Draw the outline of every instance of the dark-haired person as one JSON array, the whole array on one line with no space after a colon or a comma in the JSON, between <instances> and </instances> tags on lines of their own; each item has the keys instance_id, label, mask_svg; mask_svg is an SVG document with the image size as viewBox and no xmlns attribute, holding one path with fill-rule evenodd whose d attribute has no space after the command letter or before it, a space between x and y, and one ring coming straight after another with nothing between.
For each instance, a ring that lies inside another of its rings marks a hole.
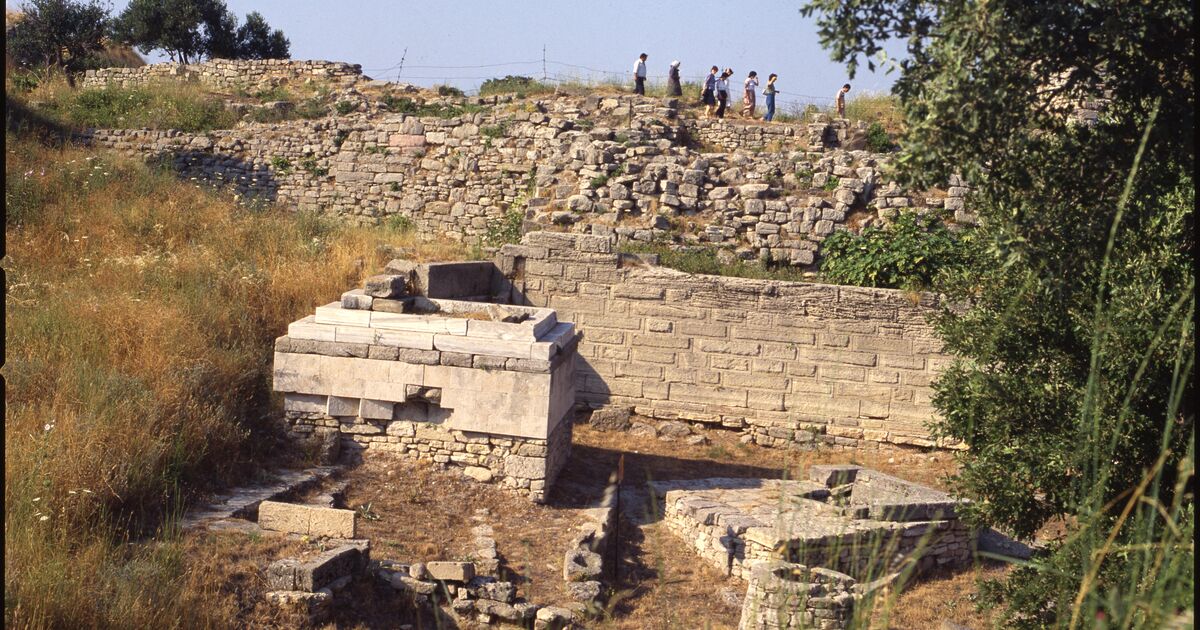
<instances>
[{"instance_id":1,"label":"dark-haired person","mask_svg":"<svg viewBox=\"0 0 1200 630\"><path fill-rule=\"evenodd\" d=\"M641 53L638 59L635 63L634 74L635 87L634 92L640 95L645 95L645 82L647 75L646 61L649 56L645 53Z\"/></svg>"},{"instance_id":2,"label":"dark-haired person","mask_svg":"<svg viewBox=\"0 0 1200 630\"><path fill-rule=\"evenodd\" d=\"M756 103L756 92L759 84L756 71L751 70L744 83L743 106L741 113L743 117L750 118L754 118Z\"/></svg>"},{"instance_id":3,"label":"dark-haired person","mask_svg":"<svg viewBox=\"0 0 1200 630\"><path fill-rule=\"evenodd\" d=\"M769 122L772 120L775 112L775 99L777 92L775 85L778 75L774 73L769 75L767 84L763 91L765 98L766 111L763 120Z\"/></svg>"},{"instance_id":4,"label":"dark-haired person","mask_svg":"<svg viewBox=\"0 0 1200 630\"><path fill-rule=\"evenodd\" d=\"M719 70L718 66L713 65L705 80L701 95L701 100L705 107L705 118L712 118L713 113L713 109L716 103L715 95L717 78Z\"/></svg>"},{"instance_id":5,"label":"dark-haired person","mask_svg":"<svg viewBox=\"0 0 1200 630\"><path fill-rule=\"evenodd\" d=\"M850 90L852 86L846 82L838 92L835 99L837 116L839 118L845 118L845 96Z\"/></svg>"},{"instance_id":6,"label":"dark-haired person","mask_svg":"<svg viewBox=\"0 0 1200 630\"><path fill-rule=\"evenodd\" d=\"M728 79L733 73L732 69L728 68L720 74L716 82L716 87L718 107L715 114L718 119L723 119L727 103L729 98L728 83Z\"/></svg>"},{"instance_id":7,"label":"dark-haired person","mask_svg":"<svg viewBox=\"0 0 1200 630\"><path fill-rule=\"evenodd\" d=\"M667 96L672 97L677 97L682 96L682 89L680 77L680 61L674 60L670 65L668 76L667 92Z\"/></svg>"}]
</instances>

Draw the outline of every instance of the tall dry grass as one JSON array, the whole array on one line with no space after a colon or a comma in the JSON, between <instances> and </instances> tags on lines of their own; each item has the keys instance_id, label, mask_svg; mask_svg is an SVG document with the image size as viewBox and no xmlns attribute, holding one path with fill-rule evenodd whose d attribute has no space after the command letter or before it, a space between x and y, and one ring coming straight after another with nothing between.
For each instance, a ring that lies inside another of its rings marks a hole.
<instances>
[{"instance_id":1,"label":"tall dry grass","mask_svg":"<svg viewBox=\"0 0 1200 630\"><path fill-rule=\"evenodd\" d=\"M188 566L168 532L173 514L203 491L250 477L264 465L292 457L277 438L277 423L271 419L269 368L273 338L285 332L286 324L334 298L384 263L383 245L404 245L418 255L463 256L462 246L423 242L386 228L351 228L322 217L274 209L251 210L140 164L71 148L50 148L10 135L6 139L6 295L5 568L5 619L10 627L142 627L223 626L229 620L208 594L189 589ZM153 534L168 542L153 545L123 544Z\"/></svg>"}]
</instances>

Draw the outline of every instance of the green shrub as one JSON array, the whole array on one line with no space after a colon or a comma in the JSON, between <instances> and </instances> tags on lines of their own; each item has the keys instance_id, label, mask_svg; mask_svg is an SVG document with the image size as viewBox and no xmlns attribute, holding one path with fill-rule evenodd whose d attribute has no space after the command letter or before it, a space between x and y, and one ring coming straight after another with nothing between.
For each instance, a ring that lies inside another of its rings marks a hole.
<instances>
[{"instance_id":1,"label":"green shrub","mask_svg":"<svg viewBox=\"0 0 1200 630\"><path fill-rule=\"evenodd\" d=\"M345 100L339 101L335 104L335 109L339 115L347 115L355 111L358 107L358 103L352 101Z\"/></svg>"},{"instance_id":2,"label":"green shrub","mask_svg":"<svg viewBox=\"0 0 1200 630\"><path fill-rule=\"evenodd\" d=\"M507 133L508 127L508 121L503 121L495 125L482 126L479 131L482 136L492 139L502 137Z\"/></svg>"},{"instance_id":3,"label":"green shrub","mask_svg":"<svg viewBox=\"0 0 1200 630\"><path fill-rule=\"evenodd\" d=\"M859 235L846 231L836 231L824 240L821 273L829 282L869 287L915 289L928 289L940 274L961 272L970 261L970 232L955 233L948 230L938 218L931 216L921 217L912 212L901 214L895 222L886 227L868 227Z\"/></svg>"},{"instance_id":4,"label":"green shrub","mask_svg":"<svg viewBox=\"0 0 1200 630\"><path fill-rule=\"evenodd\" d=\"M413 99L405 97L399 97L389 93L380 98L380 102L386 106L390 111L400 113L414 113L417 109L417 104Z\"/></svg>"},{"instance_id":5,"label":"green shrub","mask_svg":"<svg viewBox=\"0 0 1200 630\"><path fill-rule=\"evenodd\" d=\"M525 206L527 202L525 196L521 195L510 206L507 212L500 217L489 220L481 241L482 245L490 247L499 247L506 244L513 244L519 242L523 233L523 224L525 217Z\"/></svg>"},{"instance_id":6,"label":"green shrub","mask_svg":"<svg viewBox=\"0 0 1200 630\"><path fill-rule=\"evenodd\" d=\"M465 95L461 89L448 85L442 85L434 86L439 96L446 97L448 96L453 97L464 97Z\"/></svg>"},{"instance_id":7,"label":"green shrub","mask_svg":"<svg viewBox=\"0 0 1200 630\"><path fill-rule=\"evenodd\" d=\"M273 168L278 174L285 175L290 173L292 169L292 164L286 158L279 156L275 156L271 158L270 162Z\"/></svg>"},{"instance_id":8,"label":"green shrub","mask_svg":"<svg viewBox=\"0 0 1200 630\"><path fill-rule=\"evenodd\" d=\"M825 184L822 186L822 190L829 192L836 190L840 182L840 178L830 176L826 180Z\"/></svg>"},{"instance_id":9,"label":"green shrub","mask_svg":"<svg viewBox=\"0 0 1200 630\"><path fill-rule=\"evenodd\" d=\"M412 232L416 227L411 218L403 215L391 215L385 220L384 224L387 229L400 234L406 234Z\"/></svg>"},{"instance_id":10,"label":"green shrub","mask_svg":"<svg viewBox=\"0 0 1200 630\"><path fill-rule=\"evenodd\" d=\"M313 157L306 157L300 162L301 167L306 171L318 177L326 176L328 173L328 167L318 165L318 161Z\"/></svg>"},{"instance_id":11,"label":"green shrub","mask_svg":"<svg viewBox=\"0 0 1200 630\"><path fill-rule=\"evenodd\" d=\"M553 92L555 87L540 82L530 77L512 75L508 75L502 78L495 78L484 81L480 86L479 93L482 96L500 94L520 93L522 97L527 94L533 94Z\"/></svg>"},{"instance_id":12,"label":"green shrub","mask_svg":"<svg viewBox=\"0 0 1200 630\"><path fill-rule=\"evenodd\" d=\"M879 122L873 122L868 128L866 132L866 142L867 148L871 151L879 153L890 152L895 146L890 136L884 128Z\"/></svg>"},{"instance_id":13,"label":"green shrub","mask_svg":"<svg viewBox=\"0 0 1200 630\"><path fill-rule=\"evenodd\" d=\"M253 98L263 102L276 101L290 101L294 98L287 89L281 86L274 86L269 88L265 88L255 92L252 94Z\"/></svg>"}]
</instances>

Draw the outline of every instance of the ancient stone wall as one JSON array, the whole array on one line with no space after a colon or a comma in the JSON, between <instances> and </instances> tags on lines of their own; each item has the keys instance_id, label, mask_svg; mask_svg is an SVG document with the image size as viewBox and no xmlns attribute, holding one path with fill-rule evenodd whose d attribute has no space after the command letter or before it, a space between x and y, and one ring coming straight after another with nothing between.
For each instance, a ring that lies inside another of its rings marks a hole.
<instances>
[{"instance_id":1,"label":"ancient stone wall","mask_svg":"<svg viewBox=\"0 0 1200 630\"><path fill-rule=\"evenodd\" d=\"M398 114L363 114L270 124L243 124L234 129L193 134L170 130L93 130L78 136L85 143L143 157L168 160L187 179L230 187L243 196L335 215L360 223L376 223L388 217L403 217L422 233L478 242L505 214L516 210L535 222L567 230L646 242L677 234L687 241L720 246L741 259L765 259L802 266L816 265L821 242L836 229L857 229L894 218L898 212L954 211L958 222L971 222L962 207L967 188L954 181L946 194L915 195L881 180L888 155L833 149L824 152L790 149L700 153L688 145L689 128L734 138L726 143L771 145L770 137L796 138L802 127L737 124L725 121L677 121L675 109L657 99L564 97L529 107L494 102L476 111L447 118ZM838 138L846 129L830 123L816 126ZM612 128L623 116L632 117L632 128Z\"/></svg>"},{"instance_id":2,"label":"ancient stone wall","mask_svg":"<svg viewBox=\"0 0 1200 630\"><path fill-rule=\"evenodd\" d=\"M925 425L933 416L930 383L949 361L927 319L940 306L937 296L890 290L687 274L646 264L639 256L618 254L611 237L540 232L526 235L520 246L504 246L497 257L498 267L512 280L515 300L556 309L559 319L576 323L581 333L576 371L577 400L590 406L622 405L646 416L702 422L743 430L758 444L773 446L809 443L855 445L861 440L934 447Z\"/></svg>"},{"instance_id":3,"label":"ancient stone wall","mask_svg":"<svg viewBox=\"0 0 1200 630\"><path fill-rule=\"evenodd\" d=\"M295 81L316 80L344 84L353 84L365 79L359 65L333 61L276 59L260 60L241 60L212 59L196 64L161 63L131 68L105 68L86 71L81 83L84 88L103 87L110 84L126 87L139 86L160 81L196 81L208 86L221 89L258 89Z\"/></svg>"}]
</instances>

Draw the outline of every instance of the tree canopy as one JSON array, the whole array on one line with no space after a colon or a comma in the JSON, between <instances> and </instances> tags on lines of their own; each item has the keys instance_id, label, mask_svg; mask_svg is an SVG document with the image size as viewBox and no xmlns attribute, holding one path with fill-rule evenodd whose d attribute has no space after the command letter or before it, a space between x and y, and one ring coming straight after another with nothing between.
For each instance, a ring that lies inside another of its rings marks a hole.
<instances>
[{"instance_id":1,"label":"tree canopy","mask_svg":"<svg viewBox=\"0 0 1200 630\"><path fill-rule=\"evenodd\" d=\"M105 7L94 1L85 3L68 0L32 0L21 6L22 17L6 35L6 46L17 66L28 67L56 68L64 72L69 80L84 67L89 56L104 49L108 25L108 14Z\"/></svg>"},{"instance_id":2,"label":"tree canopy","mask_svg":"<svg viewBox=\"0 0 1200 630\"><path fill-rule=\"evenodd\" d=\"M973 188L970 202L981 218L976 236L986 260L945 289L966 311L944 313L937 325L947 350L960 358L935 382L936 433L968 444L955 484L975 502L967 509L973 520L1027 537L1055 518L1074 525L1071 535L1044 564L1022 568L1001 591L1010 602L1008 622L1032 626L1077 622L1083 609L1121 619L1124 625L1152 624L1163 608L1190 604L1192 551L1167 553L1181 534L1190 540L1192 499L1189 487L1194 432L1193 343L1194 48L1192 4L1183 0L1066 2L1013 0L962 3L948 0L812 0L801 12L817 15L822 43L853 72L864 59L872 68L885 40L900 39L908 45L905 59L882 61L900 72L893 91L899 96L908 125L899 159L901 180L917 186L938 185L958 170ZM1079 124L1070 114L1081 100L1100 100L1104 110L1095 124ZM1111 544L1130 544L1143 552L1098 553Z\"/></svg>"},{"instance_id":3,"label":"tree canopy","mask_svg":"<svg viewBox=\"0 0 1200 630\"><path fill-rule=\"evenodd\" d=\"M127 8L115 21L115 31L121 40L136 46L145 53L155 50L163 50L174 60L187 64L203 57L248 59L288 58L290 43L280 29L272 30L260 13L254 12L247 15L246 23L239 27L237 17L229 11L223 0L132 0Z\"/></svg>"}]
</instances>

